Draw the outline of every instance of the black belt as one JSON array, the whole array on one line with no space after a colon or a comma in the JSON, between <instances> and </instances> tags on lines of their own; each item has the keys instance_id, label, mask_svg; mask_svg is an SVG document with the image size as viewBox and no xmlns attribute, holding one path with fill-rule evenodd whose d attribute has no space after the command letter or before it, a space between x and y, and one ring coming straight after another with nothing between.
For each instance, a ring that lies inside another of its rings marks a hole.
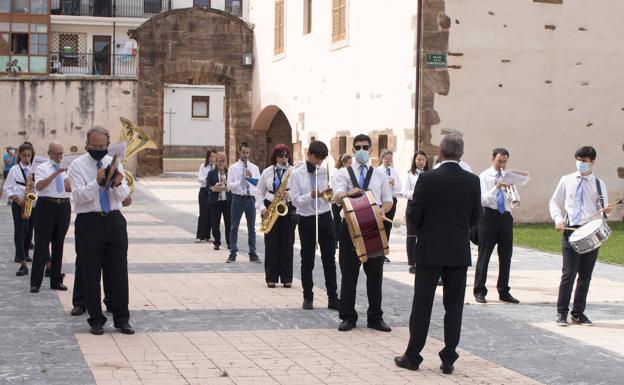
<instances>
[{"instance_id":1,"label":"black belt","mask_svg":"<svg viewBox=\"0 0 624 385\"><path fill-rule=\"evenodd\" d=\"M489 212L495 213L500 215L511 214L511 212L509 211L505 211L505 212L501 214L497 209L493 209L489 207L484 207L485 210Z\"/></svg>"},{"instance_id":2,"label":"black belt","mask_svg":"<svg viewBox=\"0 0 624 385\"><path fill-rule=\"evenodd\" d=\"M234 196L242 198L255 198L255 196L253 195L247 195L233 194Z\"/></svg>"},{"instance_id":3,"label":"black belt","mask_svg":"<svg viewBox=\"0 0 624 385\"><path fill-rule=\"evenodd\" d=\"M82 213L78 214L80 217L80 215L85 216L94 216L103 217L120 215L121 214L119 210L113 210L106 213L102 211L92 212Z\"/></svg>"},{"instance_id":4,"label":"black belt","mask_svg":"<svg viewBox=\"0 0 624 385\"><path fill-rule=\"evenodd\" d=\"M37 198L42 201L45 201L58 204L65 204L70 202L70 199L68 198L63 198L45 197L41 197L41 196Z\"/></svg>"}]
</instances>

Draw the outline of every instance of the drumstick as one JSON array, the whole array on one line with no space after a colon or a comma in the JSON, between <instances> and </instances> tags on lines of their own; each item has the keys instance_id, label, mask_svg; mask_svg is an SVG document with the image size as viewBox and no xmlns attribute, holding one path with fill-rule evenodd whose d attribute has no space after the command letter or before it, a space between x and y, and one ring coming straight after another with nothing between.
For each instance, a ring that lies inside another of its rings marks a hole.
<instances>
[{"instance_id":1,"label":"drumstick","mask_svg":"<svg viewBox=\"0 0 624 385\"><path fill-rule=\"evenodd\" d=\"M622 203L624 201L623 199L619 199L614 202L599 210L593 214L588 217L589 218L591 218L601 213L605 210L612 207Z\"/></svg>"},{"instance_id":2,"label":"drumstick","mask_svg":"<svg viewBox=\"0 0 624 385\"><path fill-rule=\"evenodd\" d=\"M386 217L387 216L381 215L381 219L384 221L391 223L393 223L393 220Z\"/></svg>"},{"instance_id":3,"label":"drumstick","mask_svg":"<svg viewBox=\"0 0 624 385\"><path fill-rule=\"evenodd\" d=\"M565 227L562 229L566 230L573 231L577 230L577 228L569 227Z\"/></svg>"}]
</instances>

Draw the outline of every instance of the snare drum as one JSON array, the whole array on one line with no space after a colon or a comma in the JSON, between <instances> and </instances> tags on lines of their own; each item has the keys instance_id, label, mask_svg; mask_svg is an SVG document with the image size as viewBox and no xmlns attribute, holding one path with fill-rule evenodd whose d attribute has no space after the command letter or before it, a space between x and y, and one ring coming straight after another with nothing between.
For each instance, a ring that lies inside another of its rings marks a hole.
<instances>
[{"instance_id":1,"label":"snare drum","mask_svg":"<svg viewBox=\"0 0 624 385\"><path fill-rule=\"evenodd\" d=\"M569 242L572 247L577 253L582 254L588 253L602 246L607 239L608 239L612 232L606 221L602 219L595 219L585 224L574 231L569 237Z\"/></svg>"}]
</instances>

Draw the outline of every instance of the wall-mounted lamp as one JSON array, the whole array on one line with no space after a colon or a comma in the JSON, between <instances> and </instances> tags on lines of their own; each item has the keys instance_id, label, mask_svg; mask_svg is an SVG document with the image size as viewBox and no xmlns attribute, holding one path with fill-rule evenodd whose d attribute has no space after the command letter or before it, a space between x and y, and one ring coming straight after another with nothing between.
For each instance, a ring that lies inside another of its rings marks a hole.
<instances>
[{"instance_id":1,"label":"wall-mounted lamp","mask_svg":"<svg viewBox=\"0 0 624 385\"><path fill-rule=\"evenodd\" d=\"M244 53L242 56L242 65L245 66L252 66L253 64L253 54L251 53Z\"/></svg>"}]
</instances>

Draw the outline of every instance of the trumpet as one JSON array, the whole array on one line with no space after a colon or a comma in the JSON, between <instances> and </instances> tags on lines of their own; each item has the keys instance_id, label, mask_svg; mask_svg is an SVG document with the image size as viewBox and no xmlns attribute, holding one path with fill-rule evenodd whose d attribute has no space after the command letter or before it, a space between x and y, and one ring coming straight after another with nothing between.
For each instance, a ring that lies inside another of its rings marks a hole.
<instances>
[{"instance_id":1,"label":"trumpet","mask_svg":"<svg viewBox=\"0 0 624 385\"><path fill-rule=\"evenodd\" d=\"M330 168L329 162L327 162L327 188L321 192L320 191L319 197L324 200L328 202L332 202L334 198L333 197L333 190L331 186L331 182L330 175L329 166Z\"/></svg>"},{"instance_id":2,"label":"trumpet","mask_svg":"<svg viewBox=\"0 0 624 385\"><path fill-rule=\"evenodd\" d=\"M520 207L520 197L517 188L513 185L508 185L504 187L504 191L507 198L511 203L512 208L516 208Z\"/></svg>"}]
</instances>

